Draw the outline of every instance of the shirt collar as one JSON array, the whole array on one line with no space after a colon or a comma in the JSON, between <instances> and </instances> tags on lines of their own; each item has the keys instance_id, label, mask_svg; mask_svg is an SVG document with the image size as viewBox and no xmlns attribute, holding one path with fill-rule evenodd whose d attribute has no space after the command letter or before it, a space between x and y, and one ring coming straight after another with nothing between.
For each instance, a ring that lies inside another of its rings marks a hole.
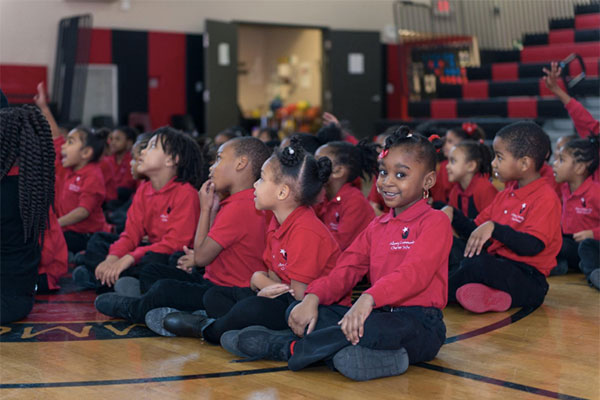
<instances>
[{"instance_id":1,"label":"shirt collar","mask_svg":"<svg viewBox=\"0 0 600 400\"><path fill-rule=\"evenodd\" d=\"M311 213L316 216L313 209L307 206L298 206L286 219L280 226L275 216L274 215L272 219L271 224L269 231L274 231L274 238L280 239L289 229L293 225L296 220L300 218L306 214Z\"/></svg>"},{"instance_id":2,"label":"shirt collar","mask_svg":"<svg viewBox=\"0 0 600 400\"><path fill-rule=\"evenodd\" d=\"M381 223L387 223L390 221L410 221L420 216L431 209L431 207L425 199L420 200L398 215L394 217L394 210L392 207L389 212L381 217L380 220Z\"/></svg>"},{"instance_id":3,"label":"shirt collar","mask_svg":"<svg viewBox=\"0 0 600 400\"><path fill-rule=\"evenodd\" d=\"M166 185L163 186L160 190L156 191L153 187L151 181L148 181L148 185L150 189L146 192L146 195L149 196L161 193L165 193L182 184L181 182L177 182L174 180L178 177L175 176L168 181Z\"/></svg>"},{"instance_id":4,"label":"shirt collar","mask_svg":"<svg viewBox=\"0 0 600 400\"><path fill-rule=\"evenodd\" d=\"M245 200L254 199L254 190L253 188L249 188L238 192L234 194L229 196L219 203L223 206L231 202L237 201L241 201Z\"/></svg>"},{"instance_id":5,"label":"shirt collar","mask_svg":"<svg viewBox=\"0 0 600 400\"><path fill-rule=\"evenodd\" d=\"M525 199L540 188L545 185L547 185L547 181L544 177L540 177L534 181L522 187L518 188L518 182L514 182L512 186L508 188L509 193L514 193L515 196L520 199Z\"/></svg>"},{"instance_id":6,"label":"shirt collar","mask_svg":"<svg viewBox=\"0 0 600 400\"><path fill-rule=\"evenodd\" d=\"M571 196L580 196L587 192L593 184L593 179L591 175L589 177L584 180L580 186L576 189L574 193L571 194ZM566 184L567 188L568 188L568 183Z\"/></svg>"},{"instance_id":7,"label":"shirt collar","mask_svg":"<svg viewBox=\"0 0 600 400\"><path fill-rule=\"evenodd\" d=\"M326 200L324 204L337 203L341 203L342 200L351 192L353 187L352 183L345 183L340 189L334 197L330 200Z\"/></svg>"}]
</instances>

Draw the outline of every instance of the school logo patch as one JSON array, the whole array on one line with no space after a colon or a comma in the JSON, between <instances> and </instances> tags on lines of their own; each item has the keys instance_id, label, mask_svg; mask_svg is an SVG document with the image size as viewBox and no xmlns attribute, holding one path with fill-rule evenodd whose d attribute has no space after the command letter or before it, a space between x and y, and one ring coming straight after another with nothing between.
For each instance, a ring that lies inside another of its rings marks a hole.
<instances>
[{"instance_id":1,"label":"school logo patch","mask_svg":"<svg viewBox=\"0 0 600 400\"><path fill-rule=\"evenodd\" d=\"M68 187L70 191L77 192L81 191L80 190L80 186L73 183L70 183Z\"/></svg>"},{"instance_id":2,"label":"school logo patch","mask_svg":"<svg viewBox=\"0 0 600 400\"><path fill-rule=\"evenodd\" d=\"M409 229L408 227L404 227L402 231L402 238L405 239L408 237L409 233Z\"/></svg>"},{"instance_id":3,"label":"school logo patch","mask_svg":"<svg viewBox=\"0 0 600 400\"><path fill-rule=\"evenodd\" d=\"M161 215L160 213L160 218L161 222L165 223L168 222L168 214L166 214L162 213Z\"/></svg>"},{"instance_id":4,"label":"school logo patch","mask_svg":"<svg viewBox=\"0 0 600 400\"><path fill-rule=\"evenodd\" d=\"M285 260L287 261L287 254L286 250L282 249L280 249L280 253L284 259Z\"/></svg>"},{"instance_id":5,"label":"school logo patch","mask_svg":"<svg viewBox=\"0 0 600 400\"><path fill-rule=\"evenodd\" d=\"M582 207L585 208L587 208L586 203L586 201L584 197L581 197L580 199Z\"/></svg>"},{"instance_id":6,"label":"school logo patch","mask_svg":"<svg viewBox=\"0 0 600 400\"><path fill-rule=\"evenodd\" d=\"M525 209L527 205L525 204L527 203L523 203L521 206L521 208L519 212L519 214L523 214L522 213Z\"/></svg>"},{"instance_id":7,"label":"school logo patch","mask_svg":"<svg viewBox=\"0 0 600 400\"><path fill-rule=\"evenodd\" d=\"M335 216L336 223L339 223L340 219L340 216L338 211L337 213L336 211Z\"/></svg>"}]
</instances>

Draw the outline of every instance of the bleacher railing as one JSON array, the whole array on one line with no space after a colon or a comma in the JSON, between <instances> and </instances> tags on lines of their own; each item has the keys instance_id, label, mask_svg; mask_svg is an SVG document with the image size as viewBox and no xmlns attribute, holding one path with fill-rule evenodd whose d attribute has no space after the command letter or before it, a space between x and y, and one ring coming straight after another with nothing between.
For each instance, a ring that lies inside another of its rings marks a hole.
<instances>
[{"instance_id":1,"label":"bleacher railing","mask_svg":"<svg viewBox=\"0 0 600 400\"><path fill-rule=\"evenodd\" d=\"M550 19L560 18L573 18L575 4L590 4L585 0L399 0L394 3L394 14L397 32L414 32L441 35L461 35L476 36L480 47L484 49L508 49L519 48L523 33L548 32ZM399 42L403 41L400 35Z\"/></svg>"}]
</instances>

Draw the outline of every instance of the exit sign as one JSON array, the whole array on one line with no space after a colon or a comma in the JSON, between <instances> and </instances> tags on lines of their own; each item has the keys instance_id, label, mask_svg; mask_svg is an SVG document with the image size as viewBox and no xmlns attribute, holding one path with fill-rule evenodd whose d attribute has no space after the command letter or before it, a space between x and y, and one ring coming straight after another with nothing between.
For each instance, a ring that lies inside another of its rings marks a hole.
<instances>
[{"instance_id":1,"label":"exit sign","mask_svg":"<svg viewBox=\"0 0 600 400\"><path fill-rule=\"evenodd\" d=\"M443 17L450 16L452 12L452 9L450 0L434 0L432 5L433 15Z\"/></svg>"}]
</instances>

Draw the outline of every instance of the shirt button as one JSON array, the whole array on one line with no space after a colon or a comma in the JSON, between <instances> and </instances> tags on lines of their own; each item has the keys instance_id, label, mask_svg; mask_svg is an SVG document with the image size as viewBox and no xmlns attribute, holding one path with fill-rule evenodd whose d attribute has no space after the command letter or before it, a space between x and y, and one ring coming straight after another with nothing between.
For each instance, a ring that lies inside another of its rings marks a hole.
<instances>
[{"instance_id":1,"label":"shirt button","mask_svg":"<svg viewBox=\"0 0 600 400\"><path fill-rule=\"evenodd\" d=\"M507 214L507 210L504 210L504 214Z\"/></svg>"},{"instance_id":2,"label":"shirt button","mask_svg":"<svg viewBox=\"0 0 600 400\"><path fill-rule=\"evenodd\" d=\"M511 193L511 196L514 197L514 193Z\"/></svg>"}]
</instances>

